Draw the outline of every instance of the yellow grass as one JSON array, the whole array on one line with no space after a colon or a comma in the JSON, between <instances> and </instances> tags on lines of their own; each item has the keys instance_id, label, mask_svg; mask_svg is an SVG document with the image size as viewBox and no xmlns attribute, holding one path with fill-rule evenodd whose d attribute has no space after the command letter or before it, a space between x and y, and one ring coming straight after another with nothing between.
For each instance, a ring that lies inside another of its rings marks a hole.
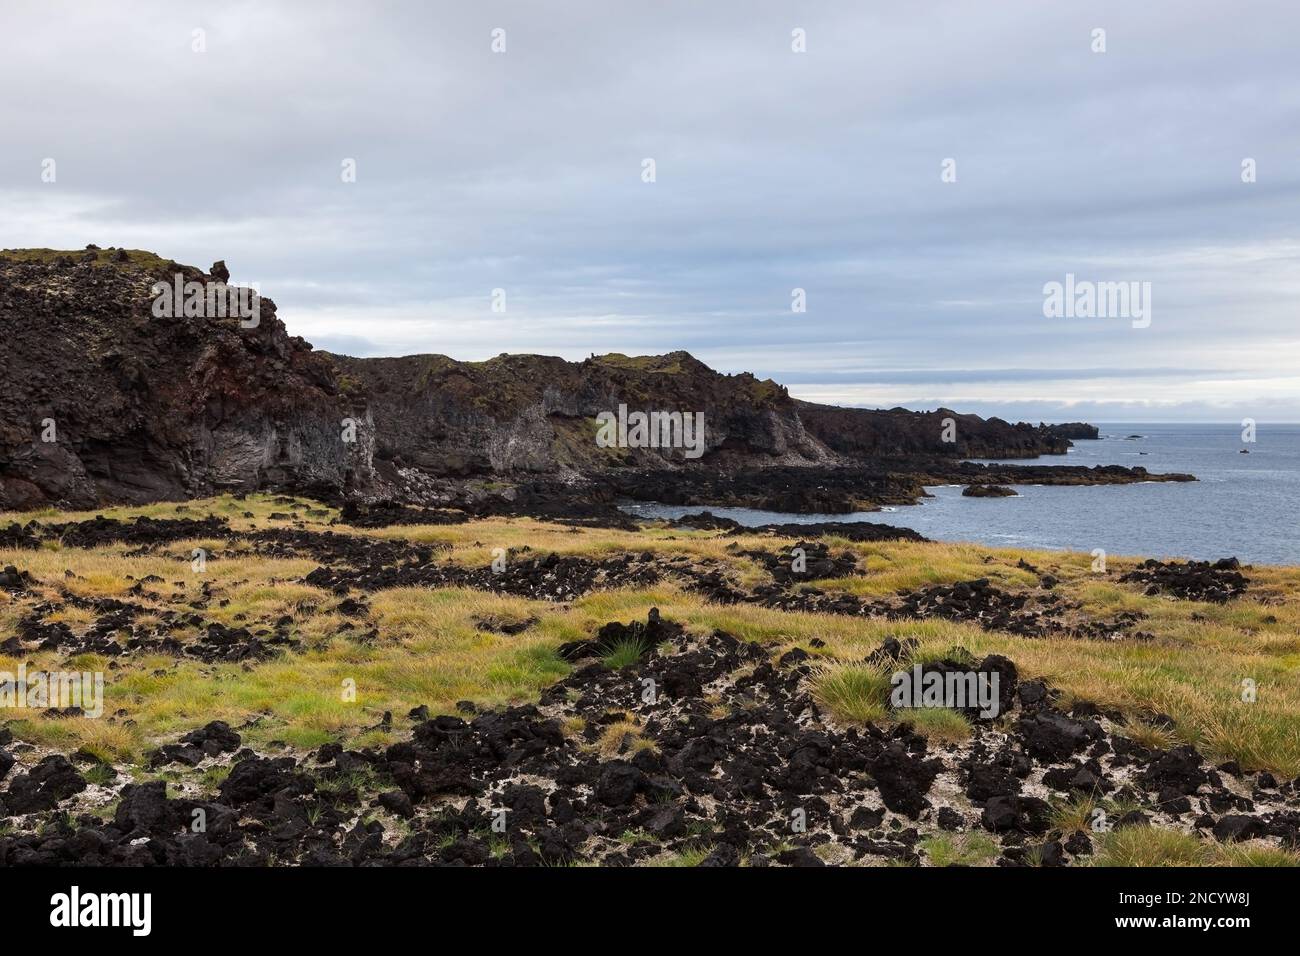
<instances>
[{"instance_id":1,"label":"yellow grass","mask_svg":"<svg viewBox=\"0 0 1300 956\"><path fill-rule=\"evenodd\" d=\"M240 542L174 542L147 556L126 557L120 544L91 551L53 546L36 551L0 551L0 564L16 564L39 580L35 595L16 598L0 593L0 640L11 635L25 609L61 595L128 598L156 616L171 608L185 612L207 582L214 598L199 614L206 620L259 629L288 614L302 651L255 665L212 665L164 656L124 657L106 675L106 715L122 709L135 726L98 720L28 720L23 731L60 746L77 743L136 758L147 748L211 719L227 719L255 744L277 740L305 748L334 738L348 742L383 739L373 727L390 710L400 727L407 711L420 703L448 713L461 698L489 706L530 700L569 669L553 652L561 642L588 636L605 621L642 619L652 605L701 635L717 628L768 646L774 654L819 637L827 646L817 654L842 681L837 691L819 690L832 714L844 720L882 719L870 681L852 669L886 637L916 638L929 656L961 645L977 656L1000 652L1015 661L1023 677L1042 677L1073 699L1087 699L1132 715L1134 736L1153 737L1143 715L1166 713L1178 722L1168 740L1192 742L1211 757L1291 776L1300 775L1300 568L1255 567L1249 594L1223 607L1149 596L1117 579L1134 561L1111 557L1107 575L1092 572L1090 555L993 549L964 544L856 543L832 540L832 548L856 553L861 575L828 583L828 589L879 598L904 589L982 577L1015 589L1034 586L1038 578L1016 566L1020 557L1060 579L1058 593L1096 619L1135 609L1149 615L1138 627L1155 635L1150 643L1025 638L937 620L917 622L780 612L752 606L714 606L669 579L647 588L596 592L565 606L459 589L397 588L367 596L373 610L349 632L332 609L338 596L296 582L317 565L310 559L275 559L236 554ZM739 582L752 583L764 577L756 564L735 550L788 548L788 541L657 527L641 533L564 527L525 519L489 519L462 525L355 530L327 523L337 513L301 498L298 508L263 495L68 514L3 515L0 520L71 521L95 516L227 517L236 530L288 525L447 545L438 556L468 565L487 565L495 547L596 556L640 551L718 563ZM538 619L537 624L514 637L477 630L474 623L487 616ZM918 717L936 741L955 739L962 729L940 717ZM94 614L68 606L55 616L79 631ZM213 554L203 575L191 570L190 550L203 545ZM152 573L164 579L136 598L126 594L132 583ZM39 653L28 664L55 668L67 662ZM1255 682L1255 702L1242 700L1246 679ZM270 521L272 511L294 514L294 522ZM356 700L346 700L344 681L355 681ZM19 661L0 656L0 670L13 670ZM372 628L378 633L371 643L358 638Z\"/></svg>"},{"instance_id":2,"label":"yellow grass","mask_svg":"<svg viewBox=\"0 0 1300 956\"><path fill-rule=\"evenodd\" d=\"M1102 834L1090 865L1130 867L1277 866L1300 866L1300 853L1258 843L1224 844L1179 831L1143 826L1132 826Z\"/></svg>"}]
</instances>

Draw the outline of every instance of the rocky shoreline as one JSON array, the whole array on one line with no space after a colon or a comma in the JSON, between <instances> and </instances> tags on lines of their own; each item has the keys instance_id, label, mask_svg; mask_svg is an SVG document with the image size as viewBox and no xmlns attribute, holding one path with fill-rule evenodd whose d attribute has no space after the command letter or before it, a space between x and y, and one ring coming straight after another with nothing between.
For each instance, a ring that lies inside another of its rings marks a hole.
<instances>
[{"instance_id":1,"label":"rocky shoreline","mask_svg":"<svg viewBox=\"0 0 1300 956\"><path fill-rule=\"evenodd\" d=\"M1207 759L1194 745L1152 742L1177 726L1174 718L1159 712L1124 713L1065 696L1003 655L972 656L960 647L920 655L910 625L943 620L1037 641L1148 642L1142 612L1093 618L1062 593L1059 579L1023 560L1016 567L1035 583L1012 589L983 578L916 587L869 600L809 583L859 578L865 570L855 553L826 541L923 543L913 531L853 523L746 528L705 513L670 524L728 544L725 553L752 562L762 578L739 576L731 562L633 550L589 555L513 549L503 571L452 562L438 543L366 536L345 526L236 529L220 517L32 522L0 529L0 538L19 555L37 553L47 541L78 552L111 547L134 559L166 553L176 541L223 541L212 561L254 557L318 562L296 582L333 595L319 612L339 615L346 640L364 649L381 640L370 602L392 590L450 588L543 601L563 607L596 592L673 583L709 602L886 622L896 632L863 658L836 656L817 637L774 651L722 629L689 631L653 609L645 620L613 620L553 649L571 669L528 704L488 710L468 699L442 715L418 704L404 715L384 714L378 726L398 739L386 746L250 747L244 736L261 718L238 725L212 721L154 744L144 773L86 750L58 750L0 727L0 865L163 866L527 866L584 863L603 865L811 866L857 864L1054 866L1110 860L1112 834L1143 826L1187 835L1205 846L1300 849L1300 782ZM101 655L113 670L144 658L255 669L304 650L293 619L234 626L211 619L222 597L206 584L196 593L179 587L163 613L143 602L168 592L163 578L141 579L121 598L79 595L75 576L44 586L23 566L0 569L0 585L11 598L31 601L0 651L12 657ZM908 713L891 704L881 717L851 722L832 715L825 677L840 669L996 676L996 715L951 704L969 726L960 742L927 737ZM1148 562L1107 579L1165 600L1227 603L1249 593L1251 569L1227 558L1217 563ZM470 519L461 513L354 504L346 516L359 527L448 527ZM477 631L506 641L531 634L539 617L479 617ZM311 502L271 499L283 519L329 514ZM103 717L110 727L130 717L121 711Z\"/></svg>"},{"instance_id":2,"label":"rocky shoreline","mask_svg":"<svg viewBox=\"0 0 1300 956\"><path fill-rule=\"evenodd\" d=\"M649 523L626 510L635 502L833 516L920 503L935 485L963 486L966 497L1011 497L1021 485L1082 486L1197 480L1130 467L1033 464L1099 434L1088 423L1017 424L949 411L838 408L795 400L776 382L715 372L683 351L657 356L510 356L469 363L434 355L365 360L319 352L287 331L267 298L256 326L197 315L156 322L147 295L157 279L225 282L224 262L206 272L143 252L92 247L73 255L21 249L0 257L0 378L0 509L37 513L35 520L0 522L0 653L15 662L97 667L122 680L122 706L94 722L83 708L58 706L0 726L0 865L266 866L819 865L856 864L1054 866L1113 859L1114 834L1150 827L1212 846L1300 852L1300 782L1273 775L1296 761L1258 759L1273 727L1248 725L1232 750L1220 746L1224 719L1186 734L1154 691L1123 712L1066 692L1071 668L1052 668L1048 647L1116 655L1131 671L1149 651L1190 652L1186 628L1215 618L1265 659L1281 620L1241 606L1285 602L1276 573L1236 562L1130 562L1085 573L1058 560L929 544L918 532L871 521L747 526L709 512ZM598 416L629 408L684 410L709 422L696 459L674 448L596 442ZM907 707L882 694L890 674L986 679L997 691L992 713L963 702ZM337 663L373 669L404 692L369 712L339 709L327 680L280 693L309 662L335 681ZM39 509L189 501L223 494L205 515L182 504L133 519L52 515ZM187 704L220 679L257 704L195 715ZM166 680L178 683L176 709L143 717ZM189 579L193 543L221 574ZM453 628L462 658L440 657ZM322 708L301 726L292 724L298 706ZM466 698L460 680L501 707ZM271 737L292 725L299 745Z\"/></svg>"},{"instance_id":3,"label":"rocky shoreline","mask_svg":"<svg viewBox=\"0 0 1300 956\"><path fill-rule=\"evenodd\" d=\"M0 380L0 510L69 509L203 497L226 491L282 491L332 501L356 498L430 507L462 500L503 514L517 503L536 514L581 511L584 502L618 498L833 513L918 501L926 484L1078 484L1191 479L1148 474L1141 469L974 465L966 459L1029 459L1066 454L1072 437L1095 437L1090 426L1013 423L940 409L929 412L825 406L793 399L782 385L744 373L721 375L683 351L659 356L594 355L580 363L539 355L503 355L485 362L462 362L438 355L361 359L321 352L287 331L270 298L260 297L256 324L200 315L159 319L152 314L153 287L178 281L224 288L230 272L221 261L206 272L144 251L91 247L83 251L7 250L0 257ZM696 458L670 446L601 447L594 427L600 415L625 408L690 412L708 423Z\"/></svg>"}]
</instances>

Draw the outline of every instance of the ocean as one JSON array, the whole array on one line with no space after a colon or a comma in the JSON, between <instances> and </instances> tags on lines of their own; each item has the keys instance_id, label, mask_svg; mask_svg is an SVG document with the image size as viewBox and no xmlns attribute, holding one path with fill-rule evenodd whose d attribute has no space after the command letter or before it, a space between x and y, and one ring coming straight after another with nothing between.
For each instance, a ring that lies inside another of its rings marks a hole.
<instances>
[{"instance_id":1,"label":"ocean","mask_svg":"<svg viewBox=\"0 0 1300 956\"><path fill-rule=\"evenodd\" d=\"M627 506L627 510L646 517L673 517L708 510L748 525L782 522L869 521L911 528L934 540L974 542L994 546L1091 552L1098 547L1113 555L1209 560L1234 555L1244 562L1300 565L1300 424L1258 425L1254 443L1243 443L1240 425L1109 423L1099 425L1101 439L1076 441L1067 457L1043 456L1031 464L1111 465L1142 466L1154 473L1181 472L1196 475L1198 482L1089 486L1016 486L1019 498L964 498L961 486L936 486L921 504L845 515L799 515L738 508L709 508L641 503Z\"/></svg>"}]
</instances>

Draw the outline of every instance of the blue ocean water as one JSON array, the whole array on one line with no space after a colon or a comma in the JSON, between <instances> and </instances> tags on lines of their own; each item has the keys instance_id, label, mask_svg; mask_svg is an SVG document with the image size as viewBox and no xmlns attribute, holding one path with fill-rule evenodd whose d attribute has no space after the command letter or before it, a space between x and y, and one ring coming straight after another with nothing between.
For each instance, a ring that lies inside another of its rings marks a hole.
<instances>
[{"instance_id":1,"label":"blue ocean water","mask_svg":"<svg viewBox=\"0 0 1300 956\"><path fill-rule=\"evenodd\" d=\"M1153 473L1182 472L1196 475L1198 482L1074 487L1016 486L1019 498L964 498L959 485L928 488L933 497L917 505L843 515L795 515L746 509L689 507L646 504L629 506L637 515L674 517L706 510L752 525L776 522L871 521L912 528L931 539L976 542L993 546L1090 551L1100 547L1110 555L1206 559L1235 556L1245 562L1300 565L1300 424L1258 425L1254 443L1243 443L1240 425L1109 423L1100 425L1101 440L1076 441L1068 456L1036 458L1032 464L1143 466Z\"/></svg>"}]
</instances>

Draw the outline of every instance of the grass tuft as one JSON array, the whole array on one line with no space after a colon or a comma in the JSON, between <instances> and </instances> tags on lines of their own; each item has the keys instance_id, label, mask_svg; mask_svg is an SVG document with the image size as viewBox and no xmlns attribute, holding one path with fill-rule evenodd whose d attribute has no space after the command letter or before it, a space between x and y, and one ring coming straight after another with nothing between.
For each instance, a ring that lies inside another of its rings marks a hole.
<instances>
[{"instance_id":1,"label":"grass tuft","mask_svg":"<svg viewBox=\"0 0 1300 956\"><path fill-rule=\"evenodd\" d=\"M878 722L884 720L891 680L883 670L863 664L825 664L814 674L812 692L817 703L838 719L851 722Z\"/></svg>"}]
</instances>

